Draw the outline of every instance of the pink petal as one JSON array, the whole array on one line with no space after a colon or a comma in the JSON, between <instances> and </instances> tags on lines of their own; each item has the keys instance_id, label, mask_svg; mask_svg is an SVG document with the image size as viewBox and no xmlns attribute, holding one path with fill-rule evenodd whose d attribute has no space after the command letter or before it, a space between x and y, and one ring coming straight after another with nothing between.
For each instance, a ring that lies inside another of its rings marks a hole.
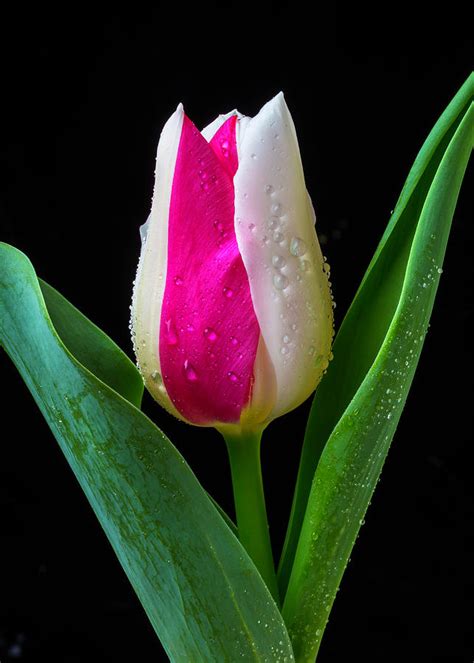
<instances>
[{"instance_id":1,"label":"pink petal","mask_svg":"<svg viewBox=\"0 0 474 663\"><path fill-rule=\"evenodd\" d=\"M219 128L211 140L209 144L218 158L221 164L233 179L238 167L238 159L236 139L236 128L237 116L233 115Z\"/></svg>"},{"instance_id":2,"label":"pink petal","mask_svg":"<svg viewBox=\"0 0 474 663\"><path fill-rule=\"evenodd\" d=\"M159 351L164 384L170 398L183 417L195 424L210 425L217 422L238 423L243 407L249 402L253 376L253 371L260 331L253 307L247 275L238 249L234 227L234 194L233 177L238 164L235 134L236 116L231 117L218 131L210 143L206 141L190 120L185 115L178 152L171 196L168 231L168 267L161 315Z\"/></svg>"}]
</instances>

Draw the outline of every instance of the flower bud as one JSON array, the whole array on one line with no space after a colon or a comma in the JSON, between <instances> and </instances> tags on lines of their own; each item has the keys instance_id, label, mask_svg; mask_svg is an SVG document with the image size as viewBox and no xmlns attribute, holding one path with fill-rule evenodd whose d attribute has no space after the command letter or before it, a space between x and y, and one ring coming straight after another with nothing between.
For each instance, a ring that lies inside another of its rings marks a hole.
<instances>
[{"instance_id":1,"label":"flower bud","mask_svg":"<svg viewBox=\"0 0 474 663\"><path fill-rule=\"evenodd\" d=\"M329 362L333 329L332 302L326 270L315 230L315 215L306 188L295 129L282 92L264 106L255 118L242 117L237 111L219 117L200 133L180 106L165 125L158 145L153 202L150 216L142 231L142 248L134 290L131 322L137 363L152 396L172 414L190 423L203 426L261 427L302 403L314 390Z\"/></svg>"}]
</instances>

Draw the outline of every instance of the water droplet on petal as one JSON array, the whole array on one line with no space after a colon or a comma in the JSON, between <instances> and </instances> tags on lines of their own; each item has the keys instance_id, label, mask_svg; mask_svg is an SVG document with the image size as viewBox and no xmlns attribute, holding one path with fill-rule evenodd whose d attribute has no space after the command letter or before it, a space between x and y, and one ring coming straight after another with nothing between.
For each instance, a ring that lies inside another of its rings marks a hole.
<instances>
[{"instance_id":1,"label":"water droplet on petal","mask_svg":"<svg viewBox=\"0 0 474 663\"><path fill-rule=\"evenodd\" d=\"M284 335L282 341L283 339L283 343L288 344L290 341L290 337L288 335Z\"/></svg>"},{"instance_id":2,"label":"water droplet on petal","mask_svg":"<svg viewBox=\"0 0 474 663\"><path fill-rule=\"evenodd\" d=\"M287 277L280 273L278 273L273 275L273 283L276 289L279 290L283 290L289 285L289 281Z\"/></svg>"},{"instance_id":3,"label":"water droplet on petal","mask_svg":"<svg viewBox=\"0 0 474 663\"><path fill-rule=\"evenodd\" d=\"M282 256L278 255L274 255L272 258L272 265L277 269L281 269L285 266L286 262L285 258Z\"/></svg>"},{"instance_id":4,"label":"water droplet on petal","mask_svg":"<svg viewBox=\"0 0 474 663\"><path fill-rule=\"evenodd\" d=\"M284 240L284 236L282 232L277 231L273 233L273 241L276 243L280 243Z\"/></svg>"},{"instance_id":5,"label":"water droplet on petal","mask_svg":"<svg viewBox=\"0 0 474 663\"><path fill-rule=\"evenodd\" d=\"M146 241L148 233L150 222L151 217L149 217L147 221L142 225L140 226L139 230L140 234L141 244L144 245Z\"/></svg>"},{"instance_id":6,"label":"water droplet on petal","mask_svg":"<svg viewBox=\"0 0 474 663\"><path fill-rule=\"evenodd\" d=\"M280 351L282 355L285 355L289 353L289 348L286 346L282 346Z\"/></svg>"},{"instance_id":7,"label":"water droplet on petal","mask_svg":"<svg viewBox=\"0 0 474 663\"><path fill-rule=\"evenodd\" d=\"M183 364L183 368L186 379L191 382L195 382L198 381L198 376L194 368L191 364L188 359L186 359Z\"/></svg>"},{"instance_id":8,"label":"water droplet on petal","mask_svg":"<svg viewBox=\"0 0 474 663\"><path fill-rule=\"evenodd\" d=\"M272 205L271 210L272 214L273 214L276 216L282 216L283 214L283 208L281 204L280 203L276 203Z\"/></svg>"},{"instance_id":9,"label":"water droplet on petal","mask_svg":"<svg viewBox=\"0 0 474 663\"><path fill-rule=\"evenodd\" d=\"M177 286L181 286L183 284L183 280L180 276L176 276L174 280L174 281Z\"/></svg>"},{"instance_id":10,"label":"water droplet on petal","mask_svg":"<svg viewBox=\"0 0 474 663\"><path fill-rule=\"evenodd\" d=\"M268 184L269 185L266 185L264 189L266 194L269 195L270 195L274 192L274 188L272 185Z\"/></svg>"},{"instance_id":11,"label":"water droplet on petal","mask_svg":"<svg viewBox=\"0 0 474 663\"><path fill-rule=\"evenodd\" d=\"M223 289L223 293L226 298L232 298L234 293L232 289L227 287L224 287Z\"/></svg>"},{"instance_id":12,"label":"water droplet on petal","mask_svg":"<svg viewBox=\"0 0 474 663\"><path fill-rule=\"evenodd\" d=\"M168 345L176 345L178 342L178 338L176 330L174 325L171 319L170 319L166 321L165 322L166 332L166 336Z\"/></svg>"},{"instance_id":13,"label":"water droplet on petal","mask_svg":"<svg viewBox=\"0 0 474 663\"><path fill-rule=\"evenodd\" d=\"M268 227L270 230L274 230L278 229L280 225L280 221L279 218L272 216L268 221Z\"/></svg>"},{"instance_id":14,"label":"water droplet on petal","mask_svg":"<svg viewBox=\"0 0 474 663\"><path fill-rule=\"evenodd\" d=\"M151 374L151 376L150 376L153 382L154 382L157 384L161 384L162 382L162 377L159 372L158 370L154 370Z\"/></svg>"},{"instance_id":15,"label":"water droplet on petal","mask_svg":"<svg viewBox=\"0 0 474 663\"><path fill-rule=\"evenodd\" d=\"M229 141L224 139L221 143L221 148L223 155L223 156L227 158L229 155Z\"/></svg>"},{"instance_id":16,"label":"water droplet on petal","mask_svg":"<svg viewBox=\"0 0 474 663\"><path fill-rule=\"evenodd\" d=\"M232 336L231 335L230 340L232 345L236 346L238 343L238 341L236 337Z\"/></svg>"},{"instance_id":17,"label":"water droplet on petal","mask_svg":"<svg viewBox=\"0 0 474 663\"><path fill-rule=\"evenodd\" d=\"M238 381L238 376L237 378L236 374L231 371L230 370L227 374L230 381L234 383Z\"/></svg>"},{"instance_id":18,"label":"water droplet on petal","mask_svg":"<svg viewBox=\"0 0 474 663\"><path fill-rule=\"evenodd\" d=\"M303 239L296 237L292 237L290 244L290 253L296 257L300 257L306 253L307 249L306 245Z\"/></svg>"},{"instance_id":19,"label":"water droplet on petal","mask_svg":"<svg viewBox=\"0 0 474 663\"><path fill-rule=\"evenodd\" d=\"M217 340L218 336L214 329L210 327L204 329L204 335L207 339L207 340L211 342L215 342Z\"/></svg>"},{"instance_id":20,"label":"water droplet on petal","mask_svg":"<svg viewBox=\"0 0 474 663\"><path fill-rule=\"evenodd\" d=\"M258 156L254 153L253 154L252 152L251 157L254 161L257 157Z\"/></svg>"},{"instance_id":21,"label":"water droplet on petal","mask_svg":"<svg viewBox=\"0 0 474 663\"><path fill-rule=\"evenodd\" d=\"M310 262L308 260L304 260L304 259L300 261L300 267L301 271L305 272L309 270L310 266Z\"/></svg>"}]
</instances>

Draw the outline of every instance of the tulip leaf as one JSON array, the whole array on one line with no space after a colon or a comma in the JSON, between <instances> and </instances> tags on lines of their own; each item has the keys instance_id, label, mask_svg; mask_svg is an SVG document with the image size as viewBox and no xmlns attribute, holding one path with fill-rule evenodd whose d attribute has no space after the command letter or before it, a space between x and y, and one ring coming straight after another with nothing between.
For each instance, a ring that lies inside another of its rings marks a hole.
<instances>
[{"instance_id":1,"label":"tulip leaf","mask_svg":"<svg viewBox=\"0 0 474 663\"><path fill-rule=\"evenodd\" d=\"M128 400L89 371L96 359L68 327L68 319L82 326L92 344L107 345L82 319L47 287L43 286L57 328L64 334L64 344L52 323L33 267L25 255L8 245L0 244L0 341L20 372L57 440L99 520L171 661L261 661L294 660L288 634L277 607L248 555L220 515L177 450L160 430ZM123 385L110 377L110 366L96 371L123 391ZM78 352L82 364L69 351Z\"/></svg>"},{"instance_id":2,"label":"tulip leaf","mask_svg":"<svg viewBox=\"0 0 474 663\"><path fill-rule=\"evenodd\" d=\"M474 140L474 76L470 76L435 126L417 157L386 230L339 331L333 347L334 358L316 393L308 422L290 523L279 572L281 593L284 598L283 615L289 631L297 661L314 661L331 607L402 412L420 355L438 285L454 210Z\"/></svg>"},{"instance_id":3,"label":"tulip leaf","mask_svg":"<svg viewBox=\"0 0 474 663\"><path fill-rule=\"evenodd\" d=\"M39 278L41 290L49 316L57 333L66 347L75 358L79 362L101 380L133 404L140 408L144 388L143 379L135 366L116 344L101 330L89 320L75 307L56 290Z\"/></svg>"}]
</instances>

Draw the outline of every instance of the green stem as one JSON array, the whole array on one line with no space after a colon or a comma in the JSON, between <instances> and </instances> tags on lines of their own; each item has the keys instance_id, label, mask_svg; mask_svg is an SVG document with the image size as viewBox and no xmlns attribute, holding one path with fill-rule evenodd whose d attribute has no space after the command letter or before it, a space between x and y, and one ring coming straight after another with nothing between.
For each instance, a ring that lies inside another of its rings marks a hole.
<instances>
[{"instance_id":1,"label":"green stem","mask_svg":"<svg viewBox=\"0 0 474 663\"><path fill-rule=\"evenodd\" d=\"M238 533L239 539L253 561L274 598L279 604L278 591L265 504L260 461L260 446L262 431L246 431L238 433L222 431L228 450L231 469Z\"/></svg>"}]
</instances>

